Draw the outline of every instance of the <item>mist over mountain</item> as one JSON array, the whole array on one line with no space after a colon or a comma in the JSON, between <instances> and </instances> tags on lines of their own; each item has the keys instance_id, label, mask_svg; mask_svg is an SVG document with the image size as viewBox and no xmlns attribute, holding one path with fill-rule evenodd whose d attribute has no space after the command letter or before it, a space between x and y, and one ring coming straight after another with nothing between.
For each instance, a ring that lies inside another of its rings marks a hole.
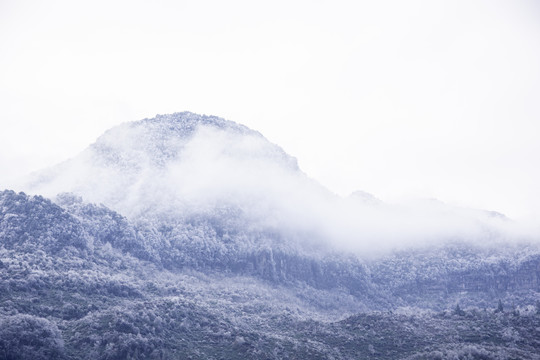
<instances>
[{"instance_id":1,"label":"mist over mountain","mask_svg":"<svg viewBox=\"0 0 540 360\"><path fill-rule=\"evenodd\" d=\"M454 207L431 198L392 205L360 190L343 199L302 173L295 159L252 129L220 118L183 112L123 124L107 131L78 156L34 174L16 189L0 192L0 359L82 358L101 359L154 358L233 359L326 359L377 358L392 359L539 358L540 300L540 242L534 233L525 231L521 225L495 212Z\"/></svg>"},{"instance_id":2,"label":"mist over mountain","mask_svg":"<svg viewBox=\"0 0 540 360\"><path fill-rule=\"evenodd\" d=\"M368 194L359 192L346 199L340 198L311 179L299 169L296 159L265 139L261 134L246 127L214 116L205 116L184 112L123 124L108 131L78 156L54 167L37 173L22 189L30 193L39 194L53 198L60 193L71 192L80 196L87 202L104 204L135 221L151 219L179 224L192 217L222 217L217 213L225 211L227 222L233 213L243 227L295 235L332 244L356 252L377 251L445 240L480 241L493 241L526 236L515 223L487 212L455 208L436 201L419 201L415 203L395 205L385 204Z\"/></svg>"}]
</instances>

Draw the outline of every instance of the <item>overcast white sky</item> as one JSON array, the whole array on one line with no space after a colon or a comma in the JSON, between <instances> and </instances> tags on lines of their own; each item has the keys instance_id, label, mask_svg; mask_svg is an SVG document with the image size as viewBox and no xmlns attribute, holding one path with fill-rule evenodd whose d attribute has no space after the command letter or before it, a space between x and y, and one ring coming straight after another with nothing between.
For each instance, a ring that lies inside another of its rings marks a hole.
<instances>
[{"instance_id":1,"label":"overcast white sky","mask_svg":"<svg viewBox=\"0 0 540 360\"><path fill-rule=\"evenodd\" d=\"M0 0L0 187L5 187L11 178L76 155L104 131L118 123L184 110L224 117L256 129L298 159L302 170L341 196L356 190L365 190L387 201L413 196L433 197L455 204L500 211L514 217L540 217L540 3L532 0L494 1L236 1L44 1Z\"/></svg>"}]
</instances>

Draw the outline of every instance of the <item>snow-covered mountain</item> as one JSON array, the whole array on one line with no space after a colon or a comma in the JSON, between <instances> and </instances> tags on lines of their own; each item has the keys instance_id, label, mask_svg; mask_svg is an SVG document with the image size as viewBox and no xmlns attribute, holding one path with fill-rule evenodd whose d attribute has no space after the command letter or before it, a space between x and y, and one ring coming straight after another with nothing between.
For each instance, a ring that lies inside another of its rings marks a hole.
<instances>
[{"instance_id":1,"label":"snow-covered mountain","mask_svg":"<svg viewBox=\"0 0 540 360\"><path fill-rule=\"evenodd\" d=\"M73 192L84 196L85 200L97 203L103 203L131 217L141 216L141 212L171 210L196 211L208 204L215 205L220 201L233 202L244 194L277 191L277 183L270 180L280 177L283 181L301 175L295 159L286 154L281 148L268 142L262 135L243 126L220 118L189 113L176 113L124 124L109 130L78 156L36 175L29 189L52 197L61 192Z\"/></svg>"},{"instance_id":2,"label":"snow-covered mountain","mask_svg":"<svg viewBox=\"0 0 540 360\"><path fill-rule=\"evenodd\" d=\"M53 198L60 193L69 192L81 196L87 202L105 205L134 221L156 221L173 226L184 223L193 218L209 218L232 225L235 221L244 231L248 229L278 233L288 237L299 236L317 242L330 243L342 249L360 252L385 250L406 245L453 239L477 241L506 237L512 226L510 222L483 212L455 208L432 200L397 206L385 204L365 192L357 192L347 199L338 197L311 179L299 169L296 159L286 153L278 146L271 143L259 133L241 125L216 117L183 112L123 124L108 131L78 156L54 167L34 174L22 189L31 194L38 194Z\"/></svg>"},{"instance_id":3,"label":"snow-covered mountain","mask_svg":"<svg viewBox=\"0 0 540 360\"><path fill-rule=\"evenodd\" d=\"M211 116L203 116L185 112L124 124L108 131L78 156L57 166L35 174L24 188L27 192L53 197L62 192L69 192L82 196L85 201L104 204L135 221L157 221L173 225L185 223L186 219L206 217L218 218L229 223L238 220L243 228L248 227L258 230L313 232L313 228L318 226L327 206L319 206L325 202L335 201L335 196L312 180L299 170L296 160L257 132L227 120Z\"/></svg>"},{"instance_id":4,"label":"snow-covered mountain","mask_svg":"<svg viewBox=\"0 0 540 360\"><path fill-rule=\"evenodd\" d=\"M35 195L6 191L0 193L0 358L21 352L20 358L262 358L267 359L302 358L485 358L532 358L539 346L533 341L540 328L535 306L540 299L540 244L511 220L498 213L454 207L432 199L392 205L360 191L342 199L302 173L295 159L257 132L224 119L184 112L123 124L106 132L82 153L54 167L36 173L19 189ZM502 306L512 306L512 313L500 311ZM454 332L456 326L465 329L463 334ZM472 342L476 347L462 348Z\"/></svg>"}]
</instances>

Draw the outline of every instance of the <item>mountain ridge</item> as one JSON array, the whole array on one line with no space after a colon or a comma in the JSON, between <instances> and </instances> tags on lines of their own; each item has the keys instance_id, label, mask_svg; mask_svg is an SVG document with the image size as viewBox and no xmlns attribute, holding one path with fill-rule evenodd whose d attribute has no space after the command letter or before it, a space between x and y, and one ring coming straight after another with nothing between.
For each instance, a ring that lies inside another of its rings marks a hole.
<instances>
[{"instance_id":1,"label":"mountain ridge","mask_svg":"<svg viewBox=\"0 0 540 360\"><path fill-rule=\"evenodd\" d=\"M469 238L473 241L482 240L489 232L494 237L516 237L513 222L504 222L504 218L470 210L426 202L409 205L397 205L386 204L366 193L358 192L347 199L337 196L301 171L295 158L287 154L278 146L271 143L258 132L219 117L198 115L190 112L181 112L122 124L107 131L77 157L35 175L21 190L54 198L58 193L73 192L91 203L101 203L131 219L140 221L185 222L192 218L208 217L218 221L219 213L230 214L222 217L229 224L233 218L243 228L252 227L257 231L275 232L294 238L293 234L333 244L344 249L359 252L386 251L402 244L457 238Z\"/></svg>"}]
</instances>

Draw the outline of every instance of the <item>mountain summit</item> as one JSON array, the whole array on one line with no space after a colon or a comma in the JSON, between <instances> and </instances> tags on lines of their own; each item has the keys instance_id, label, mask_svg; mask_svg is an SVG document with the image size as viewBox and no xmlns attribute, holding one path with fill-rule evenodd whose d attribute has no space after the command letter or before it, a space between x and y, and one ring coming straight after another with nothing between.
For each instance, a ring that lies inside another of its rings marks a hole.
<instances>
[{"instance_id":1,"label":"mountain summit","mask_svg":"<svg viewBox=\"0 0 540 360\"><path fill-rule=\"evenodd\" d=\"M123 124L106 131L97 141L76 157L47 170L35 174L26 188L27 191L53 197L62 192L72 192L81 196L87 201L104 204L132 218L149 213L192 212L205 211L218 205L235 205L244 208L260 201L262 196L267 201L283 197L283 192L299 186L303 182L310 182L298 167L296 159L288 155L278 146L271 143L259 133L239 124L218 117L182 112Z\"/></svg>"},{"instance_id":2,"label":"mountain summit","mask_svg":"<svg viewBox=\"0 0 540 360\"><path fill-rule=\"evenodd\" d=\"M166 166L183 156L183 152L189 149L189 144L199 137L207 137L204 141L217 140L221 140L225 146L213 148L218 152L241 157L245 156L258 157L275 162L287 167L297 169L296 160L285 153L282 149L266 140L261 134L242 125L214 116L200 115L188 112L182 112L166 115L158 115L153 118L123 124L109 130L96 141L91 147L96 156L112 166L130 169L136 169L142 166Z\"/></svg>"}]
</instances>

